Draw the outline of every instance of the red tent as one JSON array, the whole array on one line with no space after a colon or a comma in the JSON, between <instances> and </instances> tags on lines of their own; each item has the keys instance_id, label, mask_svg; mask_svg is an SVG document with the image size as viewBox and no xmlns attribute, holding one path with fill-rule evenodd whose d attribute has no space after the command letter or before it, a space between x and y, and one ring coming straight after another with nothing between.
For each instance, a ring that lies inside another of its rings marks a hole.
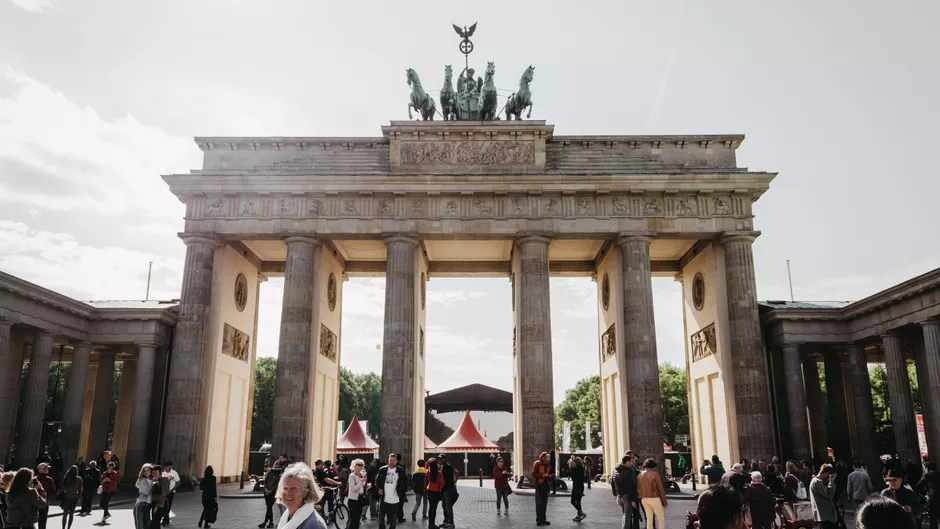
<instances>
[{"instance_id":1,"label":"red tent","mask_svg":"<svg viewBox=\"0 0 940 529\"><path fill-rule=\"evenodd\" d=\"M425 451L432 450L436 449L437 447L438 446L425 435L424 438L424 449Z\"/></svg>"},{"instance_id":2,"label":"red tent","mask_svg":"<svg viewBox=\"0 0 940 529\"><path fill-rule=\"evenodd\" d=\"M483 437L474 424L469 411L467 411L463 420L458 429L446 440L438 445L436 448L442 451L455 451L459 452L478 451L498 451L500 447Z\"/></svg>"},{"instance_id":3,"label":"red tent","mask_svg":"<svg viewBox=\"0 0 940 529\"><path fill-rule=\"evenodd\" d=\"M336 453L369 453L379 448L378 444L368 436L357 417L355 415L348 427L341 437L337 440Z\"/></svg>"}]
</instances>

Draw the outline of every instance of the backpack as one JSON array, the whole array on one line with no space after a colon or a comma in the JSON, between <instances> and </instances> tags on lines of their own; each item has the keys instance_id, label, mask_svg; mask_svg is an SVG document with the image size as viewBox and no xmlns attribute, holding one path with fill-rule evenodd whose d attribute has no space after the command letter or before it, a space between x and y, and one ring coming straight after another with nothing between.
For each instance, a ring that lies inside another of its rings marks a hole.
<instances>
[{"instance_id":1,"label":"backpack","mask_svg":"<svg viewBox=\"0 0 940 529\"><path fill-rule=\"evenodd\" d=\"M808 500L808 495L805 486L802 481L798 479L798 485L796 493L796 497L800 500Z\"/></svg>"}]
</instances>

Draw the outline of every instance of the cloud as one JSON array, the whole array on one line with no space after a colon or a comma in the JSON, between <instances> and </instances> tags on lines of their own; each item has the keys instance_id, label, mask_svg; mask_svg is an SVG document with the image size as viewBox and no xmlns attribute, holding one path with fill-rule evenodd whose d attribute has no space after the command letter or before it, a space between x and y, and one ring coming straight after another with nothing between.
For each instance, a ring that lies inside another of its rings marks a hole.
<instances>
[{"instance_id":1,"label":"cloud","mask_svg":"<svg viewBox=\"0 0 940 529\"><path fill-rule=\"evenodd\" d=\"M93 108L80 106L49 86L26 75L9 69L0 76L0 92L10 96L0 96L0 176L0 204L29 204L33 209L50 213L73 212L128 219L159 219L172 230L182 216L183 209L159 176L164 173L185 171L200 164L200 153L189 138L174 137L155 127L142 124L131 115L110 121L103 120Z\"/></svg>"},{"instance_id":2,"label":"cloud","mask_svg":"<svg viewBox=\"0 0 940 529\"><path fill-rule=\"evenodd\" d=\"M146 290L147 262L154 261L151 289L151 299L171 299L179 297L179 279L182 274L182 260L176 257L136 251L116 246L97 247L81 244L72 234L30 229L25 223L0 220L0 270L68 296L81 300L143 299Z\"/></svg>"},{"instance_id":3,"label":"cloud","mask_svg":"<svg viewBox=\"0 0 940 529\"><path fill-rule=\"evenodd\" d=\"M38 13L42 12L48 8L55 6L57 0L10 0L13 5L27 11Z\"/></svg>"}]
</instances>

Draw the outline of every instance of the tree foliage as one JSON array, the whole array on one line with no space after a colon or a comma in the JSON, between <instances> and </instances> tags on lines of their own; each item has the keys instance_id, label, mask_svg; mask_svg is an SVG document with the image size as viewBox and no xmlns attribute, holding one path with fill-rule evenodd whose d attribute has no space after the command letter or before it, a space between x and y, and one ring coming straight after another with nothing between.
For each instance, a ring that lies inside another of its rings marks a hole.
<instances>
[{"instance_id":1,"label":"tree foliage","mask_svg":"<svg viewBox=\"0 0 940 529\"><path fill-rule=\"evenodd\" d=\"M564 421L571 421L571 432L570 447L572 451L585 449L585 426L587 422L591 422L591 445L597 448L601 443L600 386L600 376L592 376L580 380L576 383L575 387L566 391L564 400L555 408L555 431L556 447L561 449L563 427Z\"/></svg>"},{"instance_id":2,"label":"tree foliage","mask_svg":"<svg viewBox=\"0 0 940 529\"><path fill-rule=\"evenodd\" d=\"M895 447L893 427L891 421L891 399L888 387L886 369L884 364L869 365L869 373L871 384L875 423L877 446L882 454L886 453L891 454L895 453ZM921 401L915 365L909 363L908 368L914 412L916 414L922 413Z\"/></svg>"},{"instance_id":3,"label":"tree foliage","mask_svg":"<svg viewBox=\"0 0 940 529\"><path fill-rule=\"evenodd\" d=\"M265 442L270 442L273 437L273 423L277 362L276 357L260 357L256 359L255 372L250 448L257 451Z\"/></svg>"},{"instance_id":4,"label":"tree foliage","mask_svg":"<svg viewBox=\"0 0 940 529\"><path fill-rule=\"evenodd\" d=\"M670 445L674 445L676 434L689 434L689 415L686 371L667 362L659 365L659 380L664 442Z\"/></svg>"},{"instance_id":5,"label":"tree foliage","mask_svg":"<svg viewBox=\"0 0 940 529\"><path fill-rule=\"evenodd\" d=\"M345 368L341 368L340 373L339 402L339 413L338 418L348 425L355 415L360 420L368 421L368 433L378 442L380 419L381 391L381 379L376 373L356 374Z\"/></svg>"}]
</instances>

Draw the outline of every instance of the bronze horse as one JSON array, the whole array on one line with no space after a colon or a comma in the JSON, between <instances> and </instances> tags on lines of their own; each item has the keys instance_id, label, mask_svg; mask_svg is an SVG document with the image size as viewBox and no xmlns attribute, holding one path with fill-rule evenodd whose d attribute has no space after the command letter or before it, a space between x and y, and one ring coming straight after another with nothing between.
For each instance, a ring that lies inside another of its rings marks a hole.
<instances>
[{"instance_id":1,"label":"bronze horse","mask_svg":"<svg viewBox=\"0 0 940 529\"><path fill-rule=\"evenodd\" d=\"M407 82L412 88L408 109L409 119L413 119L411 110L413 108L422 115L422 120L433 120L436 111L434 99L427 94L423 89L421 82L415 70L409 68L406 70L407 74Z\"/></svg>"},{"instance_id":2,"label":"bronze horse","mask_svg":"<svg viewBox=\"0 0 940 529\"><path fill-rule=\"evenodd\" d=\"M452 83L452 69L451 65L445 65L445 76L443 86L440 92L441 113L445 121L450 120L457 121L456 93Z\"/></svg>"},{"instance_id":3,"label":"bronze horse","mask_svg":"<svg viewBox=\"0 0 940 529\"><path fill-rule=\"evenodd\" d=\"M507 120L511 120L514 115L516 120L520 120L523 111L528 108L527 118L531 118L532 106L531 93L529 89L529 84L533 81L534 67L530 65L521 76L518 90L511 95L506 105L506 116Z\"/></svg>"}]
</instances>

